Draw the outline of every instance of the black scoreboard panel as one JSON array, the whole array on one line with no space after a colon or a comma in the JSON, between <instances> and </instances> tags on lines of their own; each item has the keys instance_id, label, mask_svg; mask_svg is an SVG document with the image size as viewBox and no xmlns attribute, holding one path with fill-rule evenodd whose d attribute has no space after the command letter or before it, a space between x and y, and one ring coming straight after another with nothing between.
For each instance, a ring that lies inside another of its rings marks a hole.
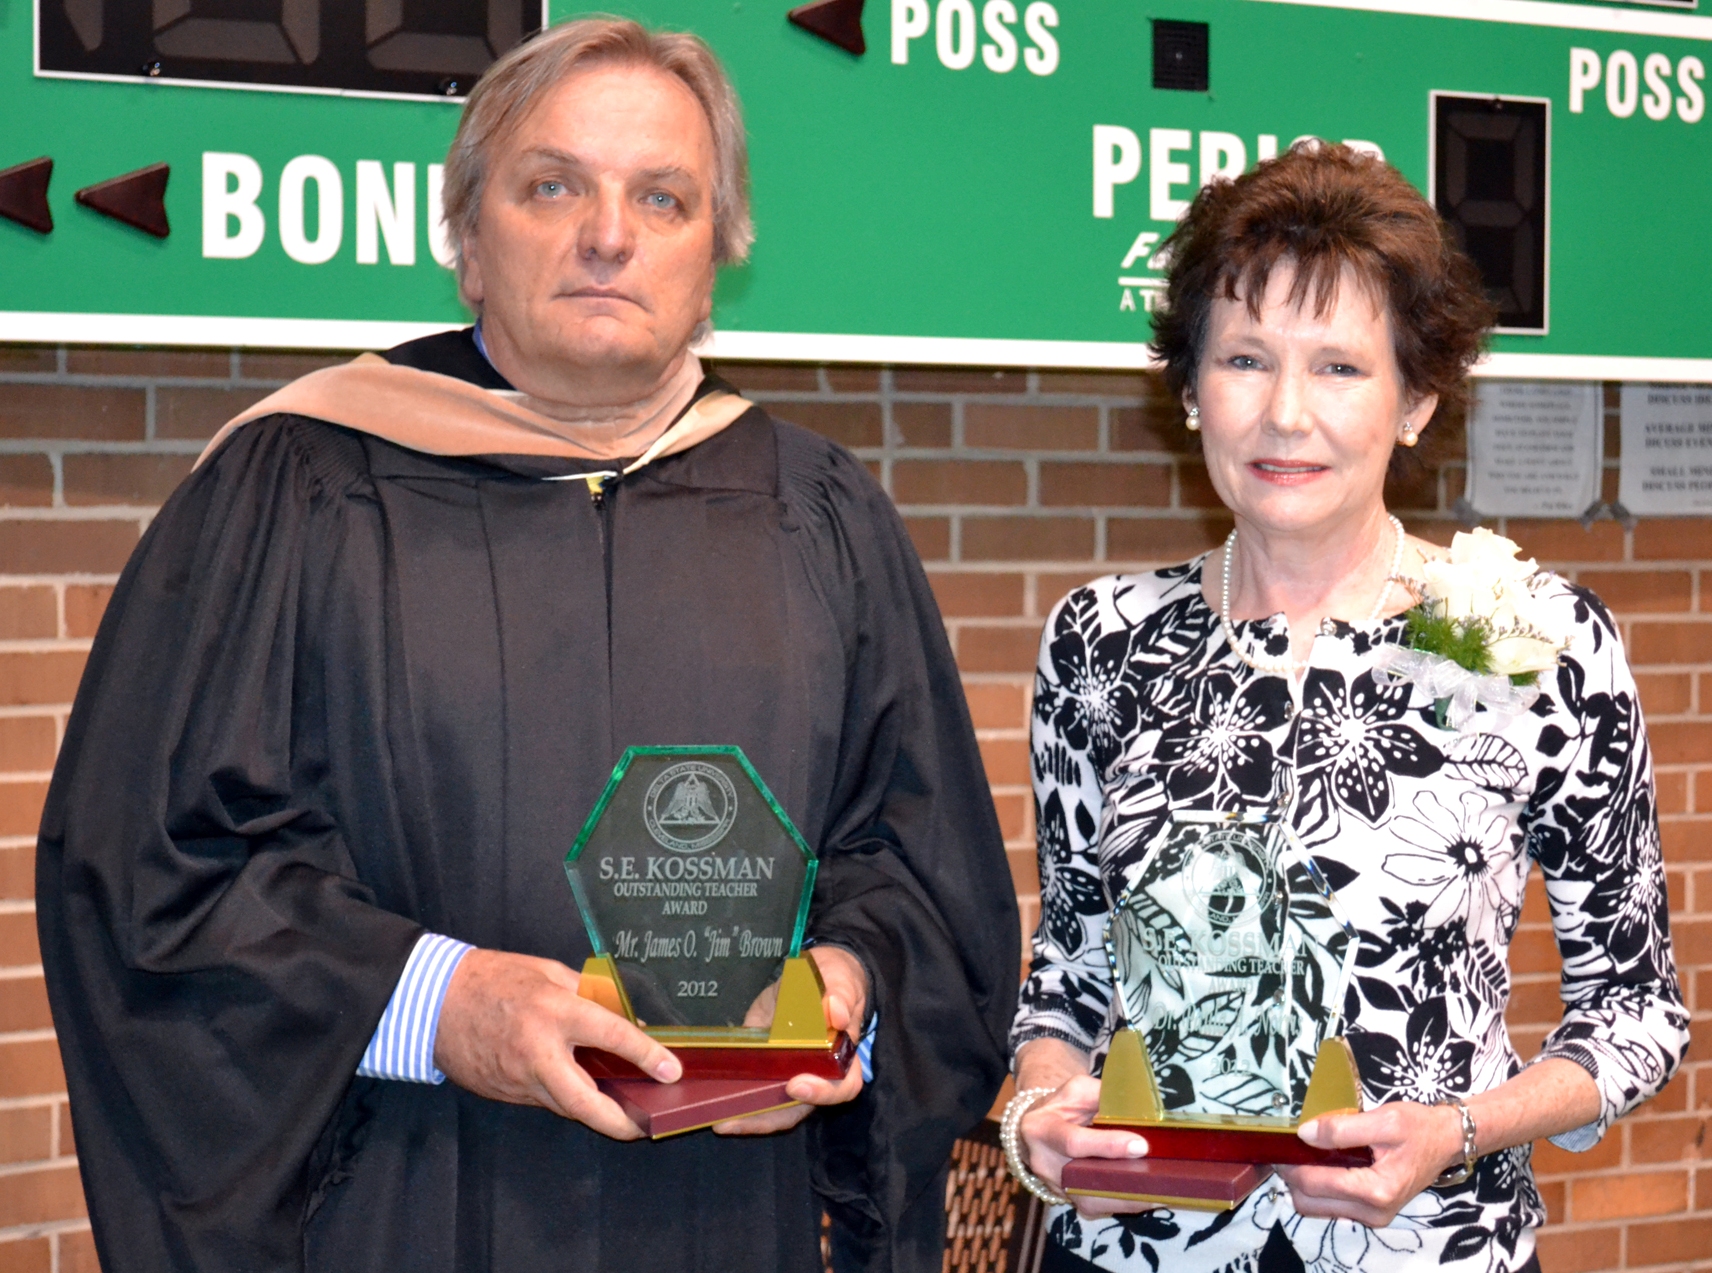
<instances>
[{"instance_id":1,"label":"black scoreboard panel","mask_svg":"<svg viewBox=\"0 0 1712 1273\"><path fill-rule=\"evenodd\" d=\"M144 77L383 94L462 96L492 61L543 27L545 0L36 0L38 68L43 73L111 77Z\"/></svg>"},{"instance_id":2,"label":"black scoreboard panel","mask_svg":"<svg viewBox=\"0 0 1712 1273\"><path fill-rule=\"evenodd\" d=\"M1488 297L1499 309L1499 330L1542 334L1548 329L1547 296L1549 237L1549 102L1542 99L1462 95L1438 92L1431 96L1431 188L1435 206L1482 275Z\"/></svg>"}]
</instances>

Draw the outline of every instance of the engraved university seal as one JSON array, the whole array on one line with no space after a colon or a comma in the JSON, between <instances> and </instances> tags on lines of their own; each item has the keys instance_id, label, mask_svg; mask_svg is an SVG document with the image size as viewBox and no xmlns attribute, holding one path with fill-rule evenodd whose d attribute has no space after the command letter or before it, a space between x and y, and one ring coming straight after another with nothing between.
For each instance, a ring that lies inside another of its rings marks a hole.
<instances>
[{"instance_id":1,"label":"engraved university seal","mask_svg":"<svg viewBox=\"0 0 1712 1273\"><path fill-rule=\"evenodd\" d=\"M687 761L664 768L649 786L643 801L644 824L652 838L663 847L679 853L695 853L718 844L732 828L737 809L737 796L734 784L717 766L701 761Z\"/></svg>"}]
</instances>

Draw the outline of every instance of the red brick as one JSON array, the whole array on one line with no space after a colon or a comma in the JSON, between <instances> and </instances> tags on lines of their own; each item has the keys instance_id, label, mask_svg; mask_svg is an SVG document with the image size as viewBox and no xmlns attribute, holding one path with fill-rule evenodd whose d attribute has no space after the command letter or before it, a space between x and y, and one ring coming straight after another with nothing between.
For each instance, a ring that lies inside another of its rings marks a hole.
<instances>
[{"instance_id":1,"label":"red brick","mask_svg":"<svg viewBox=\"0 0 1712 1273\"><path fill-rule=\"evenodd\" d=\"M1039 889L1038 862L1037 854L1031 849L1010 849L1007 853L1014 890L1019 895L1033 894L1038 895Z\"/></svg>"},{"instance_id":2,"label":"red brick","mask_svg":"<svg viewBox=\"0 0 1712 1273\"><path fill-rule=\"evenodd\" d=\"M1019 729L1028 726L1028 693L1021 684L978 682L965 684L964 689L975 728L979 730L988 729Z\"/></svg>"},{"instance_id":3,"label":"red brick","mask_svg":"<svg viewBox=\"0 0 1712 1273\"><path fill-rule=\"evenodd\" d=\"M1557 980L1547 981L1521 981L1512 986L1510 1000L1506 1013L1507 1021L1529 1024L1554 1024L1561 1018L1562 1007Z\"/></svg>"},{"instance_id":4,"label":"red brick","mask_svg":"<svg viewBox=\"0 0 1712 1273\"><path fill-rule=\"evenodd\" d=\"M1199 454L1201 447L1198 437L1185 429L1182 408L1161 396L1138 408L1114 408L1109 413L1109 446L1114 451L1138 451L1174 454Z\"/></svg>"},{"instance_id":5,"label":"red brick","mask_svg":"<svg viewBox=\"0 0 1712 1273\"><path fill-rule=\"evenodd\" d=\"M1663 858L1668 863L1712 860L1712 823L1702 820L1673 820L1661 823L1660 829Z\"/></svg>"},{"instance_id":6,"label":"red brick","mask_svg":"<svg viewBox=\"0 0 1712 1273\"><path fill-rule=\"evenodd\" d=\"M1096 408L1031 405L1005 405L986 403L967 403L964 409L963 443L966 447L1021 449L1044 451L1093 450L1098 446L1098 412Z\"/></svg>"},{"instance_id":7,"label":"red brick","mask_svg":"<svg viewBox=\"0 0 1712 1273\"><path fill-rule=\"evenodd\" d=\"M1686 673L1636 673L1636 680L1644 713L1649 717L1688 714L1692 709L1693 675Z\"/></svg>"},{"instance_id":8,"label":"red brick","mask_svg":"<svg viewBox=\"0 0 1712 1273\"><path fill-rule=\"evenodd\" d=\"M191 469L195 457L187 455L89 453L64 456L64 497L68 505L134 505L157 506L163 503Z\"/></svg>"},{"instance_id":9,"label":"red brick","mask_svg":"<svg viewBox=\"0 0 1712 1273\"><path fill-rule=\"evenodd\" d=\"M905 517L904 522L919 557L927 561L949 559L950 529L949 517Z\"/></svg>"},{"instance_id":10,"label":"red brick","mask_svg":"<svg viewBox=\"0 0 1712 1273\"><path fill-rule=\"evenodd\" d=\"M339 365L351 360L351 355L343 353L252 352L243 350L240 354L240 377L247 379L270 381L289 381L324 367Z\"/></svg>"},{"instance_id":11,"label":"red brick","mask_svg":"<svg viewBox=\"0 0 1712 1273\"><path fill-rule=\"evenodd\" d=\"M51 1239L44 1237L30 1237L11 1241L0 1242L0 1273L51 1273L53 1262Z\"/></svg>"},{"instance_id":12,"label":"red brick","mask_svg":"<svg viewBox=\"0 0 1712 1273\"><path fill-rule=\"evenodd\" d=\"M139 536L139 526L133 521L105 520L54 520L50 521L0 521L0 557L9 572L21 574L68 574L85 573L116 574L122 569Z\"/></svg>"},{"instance_id":13,"label":"red brick","mask_svg":"<svg viewBox=\"0 0 1712 1273\"><path fill-rule=\"evenodd\" d=\"M63 1101L56 1104L58 1126L57 1130L58 1142L58 1152L60 1156L73 1156L75 1149L69 1102Z\"/></svg>"},{"instance_id":14,"label":"red brick","mask_svg":"<svg viewBox=\"0 0 1712 1273\"><path fill-rule=\"evenodd\" d=\"M1223 510L1225 506L1212 482L1204 465L1196 460L1184 459L1177 464L1178 493L1177 494L1177 507L1215 510Z\"/></svg>"},{"instance_id":15,"label":"red brick","mask_svg":"<svg viewBox=\"0 0 1712 1273\"><path fill-rule=\"evenodd\" d=\"M53 589L46 586L0 587L0 639L10 640L54 637L58 635L57 605Z\"/></svg>"},{"instance_id":16,"label":"red brick","mask_svg":"<svg viewBox=\"0 0 1712 1273\"><path fill-rule=\"evenodd\" d=\"M989 784L996 786L1024 786L1030 782L1030 764L1027 740L983 739L979 744Z\"/></svg>"},{"instance_id":17,"label":"red brick","mask_svg":"<svg viewBox=\"0 0 1712 1273\"><path fill-rule=\"evenodd\" d=\"M1636 622L1632 626L1628 647L1629 658L1637 665L1700 663L1712 661L1712 622L1684 620L1671 622Z\"/></svg>"},{"instance_id":18,"label":"red brick","mask_svg":"<svg viewBox=\"0 0 1712 1273\"><path fill-rule=\"evenodd\" d=\"M1229 533L1230 521L1222 517L1194 518L1113 518L1107 521L1107 557L1112 561L1174 563L1183 561L1220 544Z\"/></svg>"},{"instance_id":19,"label":"red brick","mask_svg":"<svg viewBox=\"0 0 1712 1273\"><path fill-rule=\"evenodd\" d=\"M57 1234L58 1252L58 1273L101 1273L92 1236L88 1230L67 1231Z\"/></svg>"},{"instance_id":20,"label":"red brick","mask_svg":"<svg viewBox=\"0 0 1712 1273\"><path fill-rule=\"evenodd\" d=\"M0 455L0 507L50 506L53 502L54 478L51 461L44 455L15 454L11 455Z\"/></svg>"},{"instance_id":21,"label":"red brick","mask_svg":"<svg viewBox=\"0 0 1712 1273\"><path fill-rule=\"evenodd\" d=\"M113 585L68 585L65 590L65 612L67 636L75 638L93 637L114 590Z\"/></svg>"},{"instance_id":22,"label":"red brick","mask_svg":"<svg viewBox=\"0 0 1712 1273\"><path fill-rule=\"evenodd\" d=\"M1652 748L1654 763L1663 765L1700 763L1712 765L1712 719L1687 721L1664 721L1651 723L1646 731Z\"/></svg>"},{"instance_id":23,"label":"red brick","mask_svg":"<svg viewBox=\"0 0 1712 1273\"><path fill-rule=\"evenodd\" d=\"M1538 872L1530 871L1520 919L1522 924L1549 924L1551 919L1549 903L1544 884Z\"/></svg>"},{"instance_id":24,"label":"red brick","mask_svg":"<svg viewBox=\"0 0 1712 1273\"><path fill-rule=\"evenodd\" d=\"M1113 572L1107 569L1090 568L1084 571L1062 572L1040 572L1036 578L1036 609L1039 616L1044 617L1058 601L1077 588Z\"/></svg>"},{"instance_id":25,"label":"red brick","mask_svg":"<svg viewBox=\"0 0 1712 1273\"><path fill-rule=\"evenodd\" d=\"M824 368L827 381L832 391L838 393L862 393L879 392L882 368L875 366L846 365Z\"/></svg>"},{"instance_id":26,"label":"red brick","mask_svg":"<svg viewBox=\"0 0 1712 1273\"><path fill-rule=\"evenodd\" d=\"M1684 1261L1694 1262L1690 1267L1704 1268L1708 1252L1712 1252L1712 1217L1694 1217L1665 1223L1635 1224L1628 1226L1628 1247L1626 1265L1631 1268Z\"/></svg>"},{"instance_id":27,"label":"red brick","mask_svg":"<svg viewBox=\"0 0 1712 1273\"><path fill-rule=\"evenodd\" d=\"M1680 1117L1648 1118L1632 1118L1628 1120L1629 1161L1636 1165L1694 1160L1704 1156L1709 1118L1690 1116Z\"/></svg>"},{"instance_id":28,"label":"red brick","mask_svg":"<svg viewBox=\"0 0 1712 1273\"><path fill-rule=\"evenodd\" d=\"M1692 608L1693 575L1688 571L1583 571L1578 573L1577 582L1593 591L1611 609L1625 614L1670 611L1686 611Z\"/></svg>"},{"instance_id":29,"label":"red brick","mask_svg":"<svg viewBox=\"0 0 1712 1273\"><path fill-rule=\"evenodd\" d=\"M961 523L961 550L964 561L1078 560L1092 557L1094 545L1094 523L1091 519L1075 517L993 517L965 516Z\"/></svg>"},{"instance_id":30,"label":"red brick","mask_svg":"<svg viewBox=\"0 0 1712 1273\"><path fill-rule=\"evenodd\" d=\"M897 369L892 372L894 394L1021 394L1027 389L1027 372L1016 370L964 369L952 368L921 368L917 369Z\"/></svg>"},{"instance_id":31,"label":"red brick","mask_svg":"<svg viewBox=\"0 0 1712 1273\"><path fill-rule=\"evenodd\" d=\"M54 719L48 716L28 716L24 717L0 717L0 773L47 771L52 768L56 754L57 734Z\"/></svg>"},{"instance_id":32,"label":"red brick","mask_svg":"<svg viewBox=\"0 0 1712 1273\"><path fill-rule=\"evenodd\" d=\"M1075 394L1132 399L1147 398L1158 391L1160 383L1158 376L1138 372L1093 370L1089 371L1041 371L1037 373L1037 392L1042 395L1064 395Z\"/></svg>"},{"instance_id":33,"label":"red brick","mask_svg":"<svg viewBox=\"0 0 1712 1273\"><path fill-rule=\"evenodd\" d=\"M1029 838L1029 808L1031 797L1019 794L1004 794L993 797L1003 839L1009 844ZM1031 846L1023 851L1032 856L1034 851Z\"/></svg>"},{"instance_id":34,"label":"red brick","mask_svg":"<svg viewBox=\"0 0 1712 1273\"><path fill-rule=\"evenodd\" d=\"M41 1105L9 1109L0 1109L0 1162L11 1163L41 1160L51 1157L54 1106Z\"/></svg>"},{"instance_id":35,"label":"red brick","mask_svg":"<svg viewBox=\"0 0 1712 1273\"><path fill-rule=\"evenodd\" d=\"M1679 1069L1663 1090L1641 1105L1639 1109L1649 1114L1669 1114L1686 1112L1688 1108L1688 1090L1692 1075L1690 1069Z\"/></svg>"},{"instance_id":36,"label":"red brick","mask_svg":"<svg viewBox=\"0 0 1712 1273\"><path fill-rule=\"evenodd\" d=\"M161 387L156 390L155 407L155 437L165 439L204 439L210 437L223 425L268 395L270 391L250 388Z\"/></svg>"},{"instance_id":37,"label":"red brick","mask_svg":"<svg viewBox=\"0 0 1712 1273\"><path fill-rule=\"evenodd\" d=\"M797 402L768 408L780 417L847 447L879 447L884 441L882 409L878 403L847 402Z\"/></svg>"},{"instance_id":38,"label":"red brick","mask_svg":"<svg viewBox=\"0 0 1712 1273\"><path fill-rule=\"evenodd\" d=\"M0 653L0 706L36 704L69 704L74 696L86 657L82 651Z\"/></svg>"},{"instance_id":39,"label":"red brick","mask_svg":"<svg viewBox=\"0 0 1712 1273\"><path fill-rule=\"evenodd\" d=\"M67 371L72 374L138 377L163 377L225 379L231 375L231 358L227 351L130 347L84 347L69 349L67 353Z\"/></svg>"},{"instance_id":40,"label":"red brick","mask_svg":"<svg viewBox=\"0 0 1712 1273\"><path fill-rule=\"evenodd\" d=\"M0 978L0 1033L39 1030L53 1027L43 979L39 976Z\"/></svg>"},{"instance_id":41,"label":"red brick","mask_svg":"<svg viewBox=\"0 0 1712 1273\"><path fill-rule=\"evenodd\" d=\"M8 345L0 348L0 371L12 374L52 374L58 371L58 350L52 346Z\"/></svg>"},{"instance_id":42,"label":"red brick","mask_svg":"<svg viewBox=\"0 0 1712 1273\"><path fill-rule=\"evenodd\" d=\"M1634 537L1634 555L1636 560L1692 560L1700 563L1712 557L1712 517L1642 519L1636 526Z\"/></svg>"},{"instance_id":43,"label":"red brick","mask_svg":"<svg viewBox=\"0 0 1712 1273\"><path fill-rule=\"evenodd\" d=\"M0 968L15 968L41 962L41 953L36 946L36 915L30 910L11 910L0 915Z\"/></svg>"},{"instance_id":44,"label":"red brick","mask_svg":"<svg viewBox=\"0 0 1712 1273\"><path fill-rule=\"evenodd\" d=\"M892 422L897 433L899 444L906 447L939 448L950 447L952 438L952 416L950 403L913 403L895 402L891 409Z\"/></svg>"},{"instance_id":45,"label":"red brick","mask_svg":"<svg viewBox=\"0 0 1712 1273\"><path fill-rule=\"evenodd\" d=\"M1040 634L1037 626L993 626L966 624L960 626L956 647L958 666L964 673L996 673L1013 672L1021 674L1031 672L1036 664Z\"/></svg>"},{"instance_id":46,"label":"red brick","mask_svg":"<svg viewBox=\"0 0 1712 1273\"><path fill-rule=\"evenodd\" d=\"M17 438L85 439L110 441L141 440L145 437L145 394L139 389L95 388L65 385L10 384L0 396L0 437Z\"/></svg>"},{"instance_id":47,"label":"red brick","mask_svg":"<svg viewBox=\"0 0 1712 1273\"><path fill-rule=\"evenodd\" d=\"M77 1166L65 1165L7 1175L5 1189L0 1190L0 1228L26 1224L39 1224L84 1217L86 1213Z\"/></svg>"},{"instance_id":48,"label":"red brick","mask_svg":"<svg viewBox=\"0 0 1712 1273\"><path fill-rule=\"evenodd\" d=\"M1671 922L1671 939L1676 960L1680 966L1695 967L1712 963L1712 917L1700 918L1674 917Z\"/></svg>"},{"instance_id":49,"label":"red brick","mask_svg":"<svg viewBox=\"0 0 1712 1273\"><path fill-rule=\"evenodd\" d=\"M43 781L0 782L0 836L34 836L39 829L48 783Z\"/></svg>"},{"instance_id":50,"label":"red brick","mask_svg":"<svg viewBox=\"0 0 1712 1273\"><path fill-rule=\"evenodd\" d=\"M1537 1247L1542 1269L1550 1269L1552 1273L1585 1273L1618 1268L1621 1258L1622 1229L1615 1227L1566 1231L1548 1228L1537 1235Z\"/></svg>"},{"instance_id":51,"label":"red brick","mask_svg":"<svg viewBox=\"0 0 1712 1273\"><path fill-rule=\"evenodd\" d=\"M910 460L898 460L893 465L892 485L894 500L901 505L1021 505L1027 500L1027 475L1023 465L1017 462Z\"/></svg>"},{"instance_id":52,"label":"red brick","mask_svg":"<svg viewBox=\"0 0 1712 1273\"><path fill-rule=\"evenodd\" d=\"M1171 499L1171 471L1167 465L1148 463L1065 463L1041 462L1039 500L1045 506L1169 506Z\"/></svg>"},{"instance_id":53,"label":"red brick","mask_svg":"<svg viewBox=\"0 0 1712 1273\"><path fill-rule=\"evenodd\" d=\"M1539 520L1509 519L1506 524L1506 535L1521 546L1524 556L1537 558L1542 564L1554 565L1588 561L1618 561L1623 559L1624 535L1621 525L1610 521L1596 522L1585 529L1572 520Z\"/></svg>"},{"instance_id":54,"label":"red brick","mask_svg":"<svg viewBox=\"0 0 1712 1273\"><path fill-rule=\"evenodd\" d=\"M1419 514L1410 514L1406 512L1400 516L1409 534L1441 547L1448 547L1458 531L1464 529L1460 522L1450 518Z\"/></svg>"},{"instance_id":55,"label":"red brick","mask_svg":"<svg viewBox=\"0 0 1712 1273\"><path fill-rule=\"evenodd\" d=\"M1399 456L1395 454L1383 487L1383 498L1387 509L1396 512L1407 510L1432 511L1439 509L1439 467L1407 456Z\"/></svg>"},{"instance_id":56,"label":"red brick","mask_svg":"<svg viewBox=\"0 0 1712 1273\"><path fill-rule=\"evenodd\" d=\"M33 899L35 892L34 880L35 846L0 848L0 900L22 900ZM4 935L7 925L15 921L13 916L0 915L0 951L4 948ZM32 937L34 932L34 915L26 915ZM0 955L0 964L7 961ZM32 959L24 962L36 962Z\"/></svg>"},{"instance_id":57,"label":"red brick","mask_svg":"<svg viewBox=\"0 0 1712 1273\"><path fill-rule=\"evenodd\" d=\"M1538 1191L1545 1207L1548 1225L1561 1223L1564 1217L1567 1201L1567 1185L1561 1181L1538 1182Z\"/></svg>"},{"instance_id":58,"label":"red brick","mask_svg":"<svg viewBox=\"0 0 1712 1273\"><path fill-rule=\"evenodd\" d=\"M32 1040L21 1042L0 1042L0 1099L59 1094L65 1091L66 1085L56 1040Z\"/></svg>"},{"instance_id":59,"label":"red brick","mask_svg":"<svg viewBox=\"0 0 1712 1273\"><path fill-rule=\"evenodd\" d=\"M1024 578L1021 574L1008 573L933 571L928 577L942 614L948 617L1019 617L1023 614Z\"/></svg>"},{"instance_id":60,"label":"red brick","mask_svg":"<svg viewBox=\"0 0 1712 1273\"><path fill-rule=\"evenodd\" d=\"M1550 1028L1545 1026L1527 1026L1507 1025L1507 1032L1520 1058L1525 1062L1538 1055L1544 1039L1550 1032Z\"/></svg>"},{"instance_id":61,"label":"red brick","mask_svg":"<svg viewBox=\"0 0 1712 1273\"><path fill-rule=\"evenodd\" d=\"M704 363L704 370L711 374L717 374L743 393L764 392L787 392L818 393L820 389L819 369L816 365L769 363Z\"/></svg>"},{"instance_id":62,"label":"red brick","mask_svg":"<svg viewBox=\"0 0 1712 1273\"><path fill-rule=\"evenodd\" d=\"M1577 1222L1622 1219L1662 1215L1686 1210L1688 1198L1688 1173L1679 1169L1573 1179L1570 1184L1570 1218Z\"/></svg>"},{"instance_id":63,"label":"red brick","mask_svg":"<svg viewBox=\"0 0 1712 1273\"><path fill-rule=\"evenodd\" d=\"M1655 774L1658 813L1665 816L1688 812L1688 775L1680 772L1663 772Z\"/></svg>"},{"instance_id":64,"label":"red brick","mask_svg":"<svg viewBox=\"0 0 1712 1273\"><path fill-rule=\"evenodd\" d=\"M1508 965L1513 975L1525 975L1535 973L1556 972L1562 966L1552 930L1526 927L1518 930L1509 947Z\"/></svg>"}]
</instances>

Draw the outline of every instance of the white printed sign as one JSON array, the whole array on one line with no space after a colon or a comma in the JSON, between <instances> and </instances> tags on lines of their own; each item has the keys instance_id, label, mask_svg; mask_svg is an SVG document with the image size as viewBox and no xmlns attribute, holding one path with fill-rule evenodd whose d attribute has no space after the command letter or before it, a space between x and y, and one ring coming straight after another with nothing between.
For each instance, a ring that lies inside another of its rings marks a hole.
<instances>
[{"instance_id":1,"label":"white printed sign","mask_svg":"<svg viewBox=\"0 0 1712 1273\"><path fill-rule=\"evenodd\" d=\"M1627 383L1621 387L1622 451L1619 501L1633 515L1712 514L1712 386Z\"/></svg>"},{"instance_id":2,"label":"white printed sign","mask_svg":"<svg viewBox=\"0 0 1712 1273\"><path fill-rule=\"evenodd\" d=\"M1599 500L1603 441L1601 385L1584 383L1505 380L1477 381L1468 425L1469 455L1465 500L1480 514L1492 516L1581 517Z\"/></svg>"}]
</instances>

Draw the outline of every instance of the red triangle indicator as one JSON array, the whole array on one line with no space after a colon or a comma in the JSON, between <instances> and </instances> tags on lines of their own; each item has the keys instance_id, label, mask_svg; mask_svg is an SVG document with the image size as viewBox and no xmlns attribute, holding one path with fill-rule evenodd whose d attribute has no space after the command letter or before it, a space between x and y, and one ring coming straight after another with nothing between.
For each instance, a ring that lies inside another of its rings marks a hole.
<instances>
[{"instance_id":1,"label":"red triangle indicator","mask_svg":"<svg viewBox=\"0 0 1712 1273\"><path fill-rule=\"evenodd\" d=\"M789 11L787 18L791 23L857 56L865 53L866 45L861 23L864 0L814 0Z\"/></svg>"},{"instance_id":2,"label":"red triangle indicator","mask_svg":"<svg viewBox=\"0 0 1712 1273\"><path fill-rule=\"evenodd\" d=\"M171 233L163 200L170 172L169 164L162 162L78 190L74 197L78 203L158 238L165 238Z\"/></svg>"},{"instance_id":3,"label":"red triangle indicator","mask_svg":"<svg viewBox=\"0 0 1712 1273\"><path fill-rule=\"evenodd\" d=\"M51 233L54 227L46 195L53 168L53 159L42 157L0 171L0 215L44 235Z\"/></svg>"}]
</instances>

